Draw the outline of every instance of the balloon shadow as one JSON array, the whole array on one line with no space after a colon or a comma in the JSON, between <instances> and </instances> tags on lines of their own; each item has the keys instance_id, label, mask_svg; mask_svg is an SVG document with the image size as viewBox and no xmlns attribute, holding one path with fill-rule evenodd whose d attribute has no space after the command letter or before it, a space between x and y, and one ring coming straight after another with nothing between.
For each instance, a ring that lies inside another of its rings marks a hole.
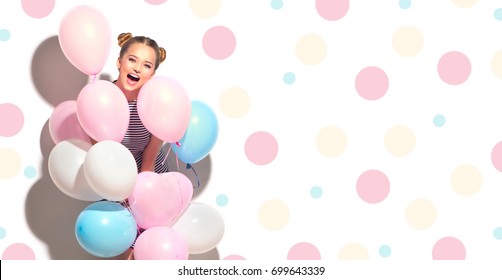
<instances>
[{"instance_id":1,"label":"balloon shadow","mask_svg":"<svg viewBox=\"0 0 502 280\"><path fill-rule=\"evenodd\" d=\"M220 260L220 256L218 251L217 248L213 248L213 249L207 252L200 254L190 254L188 260Z\"/></svg>"},{"instance_id":2,"label":"balloon shadow","mask_svg":"<svg viewBox=\"0 0 502 280\"><path fill-rule=\"evenodd\" d=\"M167 158L168 165L170 171L174 171L179 172L187 176L191 181L194 187L193 198L194 199L201 195L207 187L210 180L212 168L211 158L210 154L198 162L189 165L191 166L187 168L187 164L178 159L175 152L171 150Z\"/></svg>"},{"instance_id":3,"label":"balloon shadow","mask_svg":"<svg viewBox=\"0 0 502 280\"><path fill-rule=\"evenodd\" d=\"M89 76L85 74L72 65L64 54L60 46L58 36L52 36L43 41L36 50L33 56L31 66L31 74L34 85L39 94L49 103L55 107L65 100L76 100L78 95L82 89L89 81Z\"/></svg>"},{"instance_id":4,"label":"balloon shadow","mask_svg":"<svg viewBox=\"0 0 502 280\"><path fill-rule=\"evenodd\" d=\"M39 180L31 187L26 198L25 205L25 213L27 222L33 234L47 244L49 255L51 259L58 260L85 260L100 259L84 251L76 239L75 232L75 223L78 216L84 208L88 206L90 202L77 200L70 197L61 192L53 182L48 171L48 158L52 149L55 145L50 135L47 121L42 129L40 137L40 146L43 157L43 162L40 171L41 175Z\"/></svg>"}]
</instances>

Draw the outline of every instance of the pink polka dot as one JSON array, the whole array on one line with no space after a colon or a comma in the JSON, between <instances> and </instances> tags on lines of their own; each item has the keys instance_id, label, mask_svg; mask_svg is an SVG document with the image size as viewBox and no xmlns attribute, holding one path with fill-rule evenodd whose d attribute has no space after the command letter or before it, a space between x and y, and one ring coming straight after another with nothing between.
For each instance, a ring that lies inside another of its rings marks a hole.
<instances>
[{"instance_id":1,"label":"pink polka dot","mask_svg":"<svg viewBox=\"0 0 502 280\"><path fill-rule=\"evenodd\" d=\"M168 1L166 0L145 0L145 2L146 2L153 5L159 5L164 3Z\"/></svg>"},{"instance_id":2,"label":"pink polka dot","mask_svg":"<svg viewBox=\"0 0 502 280\"><path fill-rule=\"evenodd\" d=\"M236 46L236 39L232 31L227 28L223 26L215 26L208 30L204 35L202 44L205 52L208 56L214 59L220 60L228 58L234 51Z\"/></svg>"},{"instance_id":3,"label":"pink polka dot","mask_svg":"<svg viewBox=\"0 0 502 280\"><path fill-rule=\"evenodd\" d=\"M321 258L319 250L312 244L305 242L300 242L302 243L298 243L291 247L289 251L287 256L287 260L321 260Z\"/></svg>"},{"instance_id":4,"label":"pink polka dot","mask_svg":"<svg viewBox=\"0 0 502 280\"><path fill-rule=\"evenodd\" d=\"M246 260L245 258L239 255L231 255L224 257L223 260Z\"/></svg>"},{"instance_id":5,"label":"pink polka dot","mask_svg":"<svg viewBox=\"0 0 502 280\"><path fill-rule=\"evenodd\" d=\"M253 163L259 165L264 165L268 164L273 161L276 157L278 152L278 144L274 136L267 132L260 131L255 133L248 137L245 144L245 153L249 160Z\"/></svg>"},{"instance_id":6,"label":"pink polka dot","mask_svg":"<svg viewBox=\"0 0 502 280\"><path fill-rule=\"evenodd\" d=\"M467 56L460 52L453 51L448 53L444 54L439 61L437 67L440 78L447 84L456 85L460 84L466 81L470 75L471 69L471 64Z\"/></svg>"},{"instance_id":7,"label":"pink polka dot","mask_svg":"<svg viewBox=\"0 0 502 280\"><path fill-rule=\"evenodd\" d=\"M55 5L55 0L22 0L21 3L22 3L22 7L26 14L34 18L42 18L48 16L52 11Z\"/></svg>"},{"instance_id":8,"label":"pink polka dot","mask_svg":"<svg viewBox=\"0 0 502 280\"><path fill-rule=\"evenodd\" d=\"M2 257L3 260L35 260L35 255L33 251L30 247L25 244L21 243L16 243L9 246L5 249L3 254Z\"/></svg>"},{"instance_id":9,"label":"pink polka dot","mask_svg":"<svg viewBox=\"0 0 502 280\"><path fill-rule=\"evenodd\" d=\"M388 179L386 175L380 171L374 170L369 170L359 176L356 186L357 192L361 199L369 203L377 203L382 201L386 198L389 193L390 189L390 184Z\"/></svg>"},{"instance_id":10,"label":"pink polka dot","mask_svg":"<svg viewBox=\"0 0 502 280\"><path fill-rule=\"evenodd\" d=\"M1 122L0 129L0 136L8 137L16 135L22 128L24 124L24 117L23 113L16 105L8 103L3 103L5 104L0 104L0 118Z\"/></svg>"},{"instance_id":11,"label":"pink polka dot","mask_svg":"<svg viewBox=\"0 0 502 280\"><path fill-rule=\"evenodd\" d=\"M436 242L436 244L434 245L432 254L433 260L465 260L466 256L466 250L462 242L457 239L453 237L444 237Z\"/></svg>"},{"instance_id":12,"label":"pink polka dot","mask_svg":"<svg viewBox=\"0 0 502 280\"><path fill-rule=\"evenodd\" d=\"M356 89L360 96L368 100L376 100L384 96L388 89L389 85L389 81L387 76L384 71L377 67L367 67L360 71L357 76L355 81L355 85Z\"/></svg>"},{"instance_id":13,"label":"pink polka dot","mask_svg":"<svg viewBox=\"0 0 502 280\"><path fill-rule=\"evenodd\" d=\"M333 21L338 20L344 17L348 11L349 7L349 0L316 0L316 7L318 14L322 17L327 20Z\"/></svg>"},{"instance_id":14,"label":"pink polka dot","mask_svg":"<svg viewBox=\"0 0 502 280\"><path fill-rule=\"evenodd\" d=\"M502 142L498 142L492 150L491 156L491 160L493 165L497 170L502 172Z\"/></svg>"}]
</instances>

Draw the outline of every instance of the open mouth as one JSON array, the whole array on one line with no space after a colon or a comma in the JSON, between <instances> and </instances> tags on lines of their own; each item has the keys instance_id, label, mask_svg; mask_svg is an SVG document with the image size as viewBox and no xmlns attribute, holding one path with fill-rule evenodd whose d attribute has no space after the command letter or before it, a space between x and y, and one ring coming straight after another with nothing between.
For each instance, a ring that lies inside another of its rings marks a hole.
<instances>
[{"instance_id":1,"label":"open mouth","mask_svg":"<svg viewBox=\"0 0 502 280\"><path fill-rule=\"evenodd\" d=\"M129 79L135 82L138 82L140 80L139 76L137 76L133 74L129 74L127 75L128 79Z\"/></svg>"}]
</instances>

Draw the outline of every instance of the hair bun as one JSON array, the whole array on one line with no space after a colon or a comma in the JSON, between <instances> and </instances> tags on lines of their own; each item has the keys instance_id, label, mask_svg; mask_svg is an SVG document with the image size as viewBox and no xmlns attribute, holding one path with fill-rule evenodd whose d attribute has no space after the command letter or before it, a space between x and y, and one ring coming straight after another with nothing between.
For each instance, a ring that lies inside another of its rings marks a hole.
<instances>
[{"instance_id":1,"label":"hair bun","mask_svg":"<svg viewBox=\"0 0 502 280\"><path fill-rule=\"evenodd\" d=\"M127 32L129 33L122 33L118 36L117 40L118 38L118 45L121 47L130 39L133 37L131 33Z\"/></svg>"},{"instance_id":2,"label":"hair bun","mask_svg":"<svg viewBox=\"0 0 502 280\"><path fill-rule=\"evenodd\" d=\"M163 62L166 58L166 51L163 47L159 47L160 61L161 62Z\"/></svg>"}]
</instances>

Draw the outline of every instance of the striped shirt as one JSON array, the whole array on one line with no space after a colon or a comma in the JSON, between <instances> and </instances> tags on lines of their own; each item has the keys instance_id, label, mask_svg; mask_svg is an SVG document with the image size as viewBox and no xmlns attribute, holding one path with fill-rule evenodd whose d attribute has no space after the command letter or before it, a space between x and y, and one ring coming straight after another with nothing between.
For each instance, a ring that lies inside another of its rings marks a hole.
<instances>
[{"instance_id":1,"label":"striped shirt","mask_svg":"<svg viewBox=\"0 0 502 280\"><path fill-rule=\"evenodd\" d=\"M142 158L143 152L147 145L150 139L151 134L143 124L139 116L137 106L137 100L129 101L129 105L130 119L128 128L126 134L122 140L122 144L127 147L134 157L136 161L137 167L139 173L141 170ZM161 148L155 162L155 166L154 171L157 173L161 173L168 172L168 165L166 160L165 162L166 155L169 147L169 143L164 143Z\"/></svg>"}]
</instances>

